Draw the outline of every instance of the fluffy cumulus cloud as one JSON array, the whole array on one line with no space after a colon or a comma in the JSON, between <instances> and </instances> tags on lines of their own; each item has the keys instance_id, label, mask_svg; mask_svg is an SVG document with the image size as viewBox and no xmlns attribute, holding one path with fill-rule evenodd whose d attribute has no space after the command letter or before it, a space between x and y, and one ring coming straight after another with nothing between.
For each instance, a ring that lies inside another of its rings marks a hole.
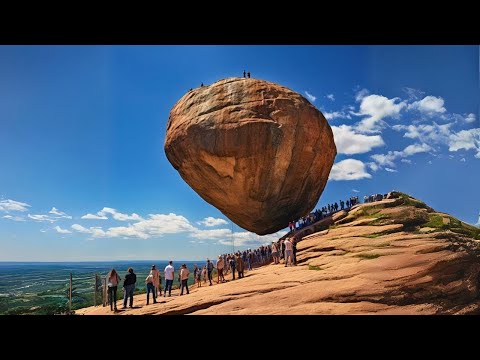
<instances>
[{"instance_id":1,"label":"fluffy cumulus cloud","mask_svg":"<svg viewBox=\"0 0 480 360\"><path fill-rule=\"evenodd\" d=\"M414 109L427 114L435 114L442 113L446 112L446 108L444 106L444 99L440 97L430 96L425 96L422 100L416 101L409 105L407 109Z\"/></svg>"},{"instance_id":2,"label":"fluffy cumulus cloud","mask_svg":"<svg viewBox=\"0 0 480 360\"><path fill-rule=\"evenodd\" d=\"M229 223L225 220L220 218L206 217L201 221L197 222L198 224L203 225L207 227L212 227L216 226L225 225Z\"/></svg>"},{"instance_id":3,"label":"fluffy cumulus cloud","mask_svg":"<svg viewBox=\"0 0 480 360\"><path fill-rule=\"evenodd\" d=\"M27 211L30 206L29 204L9 199L5 200L0 200L0 211L7 212L7 213L13 211L23 212Z\"/></svg>"},{"instance_id":4,"label":"fluffy cumulus cloud","mask_svg":"<svg viewBox=\"0 0 480 360\"><path fill-rule=\"evenodd\" d=\"M380 135L367 135L361 134L356 132L352 126L344 125L338 126L331 126L333 132L335 143L337 147L337 154L346 154L348 155L365 153L371 151L373 148L386 145Z\"/></svg>"},{"instance_id":5,"label":"fluffy cumulus cloud","mask_svg":"<svg viewBox=\"0 0 480 360\"><path fill-rule=\"evenodd\" d=\"M358 180L367 178L371 178L371 176L366 170L366 166L362 161L354 159L346 159L334 164L331 170L329 178L331 180Z\"/></svg>"},{"instance_id":6,"label":"fluffy cumulus cloud","mask_svg":"<svg viewBox=\"0 0 480 360\"><path fill-rule=\"evenodd\" d=\"M392 129L399 131L405 130L406 131L403 136L406 138L414 139L418 139L422 142L432 144L438 144L447 143L449 138L451 134L451 128L453 125L453 123L449 123L440 125L435 122L431 124L407 125L396 125L392 126Z\"/></svg>"},{"instance_id":7,"label":"fluffy cumulus cloud","mask_svg":"<svg viewBox=\"0 0 480 360\"><path fill-rule=\"evenodd\" d=\"M476 152L475 157L480 159L480 128L473 128L475 129L463 130L456 133L452 133L449 137L448 141L449 151L457 151L462 149L467 150L473 150Z\"/></svg>"},{"instance_id":8,"label":"fluffy cumulus cloud","mask_svg":"<svg viewBox=\"0 0 480 360\"><path fill-rule=\"evenodd\" d=\"M67 229L63 229L59 226L55 226L54 228L58 233L63 234L71 234L72 232Z\"/></svg>"},{"instance_id":9,"label":"fluffy cumulus cloud","mask_svg":"<svg viewBox=\"0 0 480 360\"><path fill-rule=\"evenodd\" d=\"M322 112L325 118L330 121L336 119L351 119L351 115L347 112L343 111L339 111L327 112L323 111L325 112Z\"/></svg>"},{"instance_id":10,"label":"fluffy cumulus cloud","mask_svg":"<svg viewBox=\"0 0 480 360\"><path fill-rule=\"evenodd\" d=\"M167 234L175 234L182 233L195 240L191 240L192 243L202 243L207 240L217 241L222 244L231 243L233 237L236 246L257 246L275 240L287 233L283 231L271 235L261 236L248 232L233 232L228 228L212 229L200 229L194 226L186 217L171 213L169 214L149 214L148 218L134 223L127 226L111 227L107 229L100 227L86 227L79 224L75 224L71 226L72 230L79 233L88 234L90 239L101 238L127 238L148 239L154 237L161 237ZM212 217L203 219L204 223L223 225L227 224L226 220L211 218ZM226 223L220 222L214 220L222 220Z\"/></svg>"},{"instance_id":11,"label":"fluffy cumulus cloud","mask_svg":"<svg viewBox=\"0 0 480 360\"><path fill-rule=\"evenodd\" d=\"M464 118L463 118L466 123L471 123L475 122L476 119L475 114L471 113L470 114L466 114Z\"/></svg>"},{"instance_id":12,"label":"fluffy cumulus cloud","mask_svg":"<svg viewBox=\"0 0 480 360\"><path fill-rule=\"evenodd\" d=\"M72 216L67 215L66 213L59 210L54 207L52 207L52 208L49 212L49 214L55 215L56 218L61 218L72 219Z\"/></svg>"},{"instance_id":13,"label":"fluffy cumulus cloud","mask_svg":"<svg viewBox=\"0 0 480 360\"><path fill-rule=\"evenodd\" d=\"M121 221L140 221L144 219L134 212L130 215L119 212L115 209L107 207L105 207L99 211L95 214L91 214L89 213L81 217L82 219L97 220L107 220L109 214L114 220Z\"/></svg>"},{"instance_id":14,"label":"fluffy cumulus cloud","mask_svg":"<svg viewBox=\"0 0 480 360\"><path fill-rule=\"evenodd\" d=\"M380 95L372 94L360 98L360 109L358 115L366 117L357 124L357 130L361 132L371 133L372 132L380 132L385 126L383 119L388 117L397 118L402 110L407 106L406 101L399 101L399 98L394 98L390 99Z\"/></svg>"},{"instance_id":15,"label":"fluffy cumulus cloud","mask_svg":"<svg viewBox=\"0 0 480 360\"><path fill-rule=\"evenodd\" d=\"M316 98L317 97L311 94L307 91L305 91L305 93L307 97L310 102L315 102Z\"/></svg>"},{"instance_id":16,"label":"fluffy cumulus cloud","mask_svg":"<svg viewBox=\"0 0 480 360\"><path fill-rule=\"evenodd\" d=\"M390 151L385 154L377 154L371 155L371 159L375 162L378 167L390 167L390 170L384 169L391 172L392 172L392 167L395 167L395 160L402 158L408 157L418 153L427 152L431 150L430 146L426 144L413 144L407 146L404 150L400 151Z\"/></svg>"}]
</instances>

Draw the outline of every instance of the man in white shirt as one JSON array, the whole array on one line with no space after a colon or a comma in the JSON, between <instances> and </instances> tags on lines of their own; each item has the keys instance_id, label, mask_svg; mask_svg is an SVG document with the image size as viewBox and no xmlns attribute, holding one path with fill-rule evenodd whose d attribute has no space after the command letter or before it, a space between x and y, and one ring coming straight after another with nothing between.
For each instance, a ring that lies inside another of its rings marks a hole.
<instances>
[{"instance_id":1,"label":"man in white shirt","mask_svg":"<svg viewBox=\"0 0 480 360\"><path fill-rule=\"evenodd\" d=\"M169 296L171 296L171 292L174 278L174 268L172 264L172 261L169 261L169 265L166 266L164 270L164 274L166 282L164 290L164 298L166 295L168 289L169 292Z\"/></svg>"}]
</instances>

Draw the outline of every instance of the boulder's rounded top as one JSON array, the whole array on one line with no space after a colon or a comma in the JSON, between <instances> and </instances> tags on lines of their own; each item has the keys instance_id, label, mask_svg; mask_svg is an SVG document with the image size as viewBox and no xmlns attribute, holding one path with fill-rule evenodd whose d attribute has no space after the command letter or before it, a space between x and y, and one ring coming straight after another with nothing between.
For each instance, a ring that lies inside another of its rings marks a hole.
<instances>
[{"instance_id":1,"label":"boulder's rounded top","mask_svg":"<svg viewBox=\"0 0 480 360\"><path fill-rule=\"evenodd\" d=\"M168 159L186 182L205 200L215 206L238 225L260 235L274 232L286 227L289 221L305 215L314 207L325 185L336 154L336 149L331 128L321 112L299 93L275 83L255 78L230 77L192 90L183 96L171 110L165 140L165 151Z\"/></svg>"}]
</instances>

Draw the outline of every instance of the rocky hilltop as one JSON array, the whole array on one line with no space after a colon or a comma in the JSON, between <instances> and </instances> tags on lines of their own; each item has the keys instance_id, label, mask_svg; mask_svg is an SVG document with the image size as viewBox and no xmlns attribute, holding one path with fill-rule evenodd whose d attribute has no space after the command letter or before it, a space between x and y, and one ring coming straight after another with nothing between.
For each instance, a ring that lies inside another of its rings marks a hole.
<instances>
[{"instance_id":1,"label":"rocky hilltop","mask_svg":"<svg viewBox=\"0 0 480 360\"><path fill-rule=\"evenodd\" d=\"M184 180L205 200L217 208L240 227L261 235L272 233L286 227L291 220L299 218L313 209L325 187L336 153L332 130L322 114L301 95L283 86L258 79L242 78L229 78L190 91L177 102L170 113L164 147L168 159Z\"/></svg>"},{"instance_id":2,"label":"rocky hilltop","mask_svg":"<svg viewBox=\"0 0 480 360\"><path fill-rule=\"evenodd\" d=\"M169 298L161 298L161 303L145 306L145 295L136 296L136 308L119 314L480 314L480 229L462 222L447 214L437 212L421 201L401 193L390 193L389 198L378 202L357 205L346 211L341 211L312 225L298 233L302 238L297 247L298 266L267 265L246 273L245 278L214 286L195 289L187 296L178 296L178 290ZM110 313L104 307L80 309L79 314L103 314Z\"/></svg>"}]
</instances>

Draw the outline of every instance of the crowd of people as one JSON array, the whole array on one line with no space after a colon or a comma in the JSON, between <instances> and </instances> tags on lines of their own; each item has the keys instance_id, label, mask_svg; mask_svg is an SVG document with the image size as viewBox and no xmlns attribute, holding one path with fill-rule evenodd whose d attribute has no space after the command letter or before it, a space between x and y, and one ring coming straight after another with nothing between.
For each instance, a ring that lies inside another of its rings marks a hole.
<instances>
[{"instance_id":1,"label":"crowd of people","mask_svg":"<svg viewBox=\"0 0 480 360\"><path fill-rule=\"evenodd\" d=\"M351 207L360 203L358 196L352 196L345 201L341 200L332 204L328 204L295 221L290 221L288 225L290 232L291 233L310 225L326 217L330 216L337 211L351 208ZM364 203L369 203L386 199L388 194L372 194L374 195L364 196Z\"/></svg>"},{"instance_id":2,"label":"crowd of people","mask_svg":"<svg viewBox=\"0 0 480 360\"><path fill-rule=\"evenodd\" d=\"M289 228L290 232L294 232L305 227L310 225L328 216L330 216L334 213L340 210L348 209L357 204L359 204L359 200L358 196L353 196L345 201L341 200L332 204L328 204L295 221L289 222Z\"/></svg>"},{"instance_id":3,"label":"crowd of people","mask_svg":"<svg viewBox=\"0 0 480 360\"><path fill-rule=\"evenodd\" d=\"M296 240L285 239L267 246L263 245L256 249L252 249L219 255L215 263L208 258L203 268L195 264L193 270L193 278L198 288L208 281L209 285L213 285L213 274L215 269L217 274L216 282L219 284L229 281L224 277L231 274L231 280L242 279L246 270L250 271L254 268L272 263L279 264L281 259L285 259L285 266L288 266L287 261L290 260L290 265L296 265ZM153 302L157 304L157 298L162 295L162 276L156 265L152 265L149 273L145 280L146 288L146 304L150 305L150 296ZM123 284L124 295L123 300L123 309L128 307L133 308L133 298L137 280L133 268L128 268ZM107 275L109 303L111 310L117 312L116 300L117 292L121 279L114 268ZM174 261L169 261L163 272L165 283L163 290L163 296L171 296L175 273ZM190 271L186 264L182 264L178 273L178 278L180 285L180 295L189 294L188 282Z\"/></svg>"},{"instance_id":4,"label":"crowd of people","mask_svg":"<svg viewBox=\"0 0 480 360\"><path fill-rule=\"evenodd\" d=\"M232 253L227 253L219 255L215 263L208 258L203 268L195 264L193 270L193 277L198 288L209 281L209 286L213 285L213 273L215 268L217 275L217 284L229 281L224 277L231 274L233 280L243 278L246 270L250 271L254 268L270 264L280 264L282 259L285 267L297 265L296 255L297 251L296 247L299 240L293 233L297 230L309 225L340 210L348 209L359 203L358 196L353 196L345 201L341 200L337 203L328 204L304 217L289 223L290 234L276 242L272 241L271 245L263 245L253 250L249 249ZM162 276L156 266L152 264L150 272L145 280L147 293L146 294L147 300L146 304L149 305L151 293L153 303L157 303L157 297L162 295ZM132 268L128 268L123 284L124 293L123 308L133 307L133 297L136 284L136 275ZM121 279L114 268L107 274L109 303L112 311L117 311L116 300L117 289ZM169 261L163 272L165 283L162 296L171 296L173 282L175 277L175 270L173 261ZM189 295L188 281L190 272L186 264L182 264L178 273L178 280L180 284L180 296L184 296L184 291ZM364 203L379 201L387 198L387 194L376 194L364 197Z\"/></svg>"}]
</instances>

